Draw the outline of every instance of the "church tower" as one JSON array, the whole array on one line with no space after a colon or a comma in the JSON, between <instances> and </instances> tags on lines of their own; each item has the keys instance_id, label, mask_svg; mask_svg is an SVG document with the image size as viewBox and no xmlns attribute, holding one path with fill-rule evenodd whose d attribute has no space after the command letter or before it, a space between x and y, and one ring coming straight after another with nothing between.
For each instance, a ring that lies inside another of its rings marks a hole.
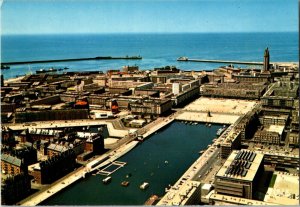
<instances>
[{"instance_id":1,"label":"church tower","mask_svg":"<svg viewBox=\"0 0 300 207\"><path fill-rule=\"evenodd\" d=\"M269 71L269 66L270 62L269 64L270 58L268 47L265 49L264 55L263 70L264 71Z\"/></svg>"}]
</instances>

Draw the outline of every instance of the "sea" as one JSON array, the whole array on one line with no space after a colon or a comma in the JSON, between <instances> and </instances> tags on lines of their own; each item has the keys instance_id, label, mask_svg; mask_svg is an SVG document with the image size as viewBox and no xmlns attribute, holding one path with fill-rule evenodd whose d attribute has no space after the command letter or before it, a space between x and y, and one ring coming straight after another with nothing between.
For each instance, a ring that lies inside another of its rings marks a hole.
<instances>
[{"instance_id":1,"label":"sea","mask_svg":"<svg viewBox=\"0 0 300 207\"><path fill-rule=\"evenodd\" d=\"M233 60L246 61L263 61L264 49L268 47L270 51L270 61L286 62L289 61L298 62L299 52L298 48L299 42L298 32L280 33L187 33L165 34L79 34L57 35L1 35L1 62L44 60L54 59L77 58L95 57L100 56L142 56L142 60L100 60L48 63L16 65L11 65L10 70L0 70L5 79L13 78L17 76L28 74L34 74L37 69L60 68L68 67L70 71L106 71L110 69L122 69L122 66L129 65L135 65L139 66L140 70L149 70L158 67L171 66L175 66L180 69L200 71L203 70L211 70L224 65L223 63L178 62L177 58L182 56L190 58L207 59ZM237 67L259 67L257 66L252 66L234 65Z\"/></svg>"}]
</instances>

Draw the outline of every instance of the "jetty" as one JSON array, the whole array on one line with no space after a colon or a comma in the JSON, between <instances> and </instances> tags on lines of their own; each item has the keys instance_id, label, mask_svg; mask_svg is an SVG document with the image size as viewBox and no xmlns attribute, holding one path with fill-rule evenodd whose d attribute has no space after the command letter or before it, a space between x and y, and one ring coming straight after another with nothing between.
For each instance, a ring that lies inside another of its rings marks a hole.
<instances>
[{"instance_id":1,"label":"jetty","mask_svg":"<svg viewBox=\"0 0 300 207\"><path fill-rule=\"evenodd\" d=\"M40 60L25 61L9 62L2 62L2 65L6 65L7 66L11 65L26 64L44 63L59 62L63 62L78 61L95 60L118 60L122 59L129 60L139 60L143 58L140 56L130 56L120 57L102 56L96 56L98 57L84 58L76 58L62 59L58 59Z\"/></svg>"},{"instance_id":2,"label":"jetty","mask_svg":"<svg viewBox=\"0 0 300 207\"><path fill-rule=\"evenodd\" d=\"M215 60L199 59L190 59L187 57L180 57L176 60L178 61L182 61L199 62L216 63L221 63L232 64L236 64L253 65L263 65L263 62L256 62L244 61L228 60Z\"/></svg>"}]
</instances>

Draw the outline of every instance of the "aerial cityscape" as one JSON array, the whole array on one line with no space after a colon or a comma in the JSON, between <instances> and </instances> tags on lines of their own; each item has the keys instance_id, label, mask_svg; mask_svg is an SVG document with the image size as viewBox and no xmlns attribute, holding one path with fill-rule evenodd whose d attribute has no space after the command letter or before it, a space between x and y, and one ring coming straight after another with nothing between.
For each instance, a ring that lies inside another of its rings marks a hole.
<instances>
[{"instance_id":1,"label":"aerial cityscape","mask_svg":"<svg viewBox=\"0 0 300 207\"><path fill-rule=\"evenodd\" d=\"M46 205L142 205L174 206L183 205L299 205L299 46L297 19L298 1L237 1L233 0L143 1L132 0L126 1L31 1L3 1L1 7L2 16L1 41L1 205L41 206ZM221 8L227 9L219 16L214 16ZM274 15L261 12L263 8ZM228 17L234 12L235 18Z\"/></svg>"}]
</instances>

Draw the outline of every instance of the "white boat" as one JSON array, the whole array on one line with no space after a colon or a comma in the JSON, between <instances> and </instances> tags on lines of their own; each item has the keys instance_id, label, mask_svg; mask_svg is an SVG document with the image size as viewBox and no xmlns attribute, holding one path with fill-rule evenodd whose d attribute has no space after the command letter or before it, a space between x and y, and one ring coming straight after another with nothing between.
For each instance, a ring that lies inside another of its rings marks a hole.
<instances>
[{"instance_id":1,"label":"white boat","mask_svg":"<svg viewBox=\"0 0 300 207\"><path fill-rule=\"evenodd\" d=\"M140 189L144 190L145 189L149 187L149 183L145 182L144 183L140 185Z\"/></svg>"},{"instance_id":2,"label":"white boat","mask_svg":"<svg viewBox=\"0 0 300 207\"><path fill-rule=\"evenodd\" d=\"M144 139L143 135L139 135L137 138L137 140L141 141L145 140Z\"/></svg>"},{"instance_id":3,"label":"white boat","mask_svg":"<svg viewBox=\"0 0 300 207\"><path fill-rule=\"evenodd\" d=\"M225 127L218 129L218 130L216 134L217 135L219 136L220 135L224 132L226 128Z\"/></svg>"},{"instance_id":4,"label":"white boat","mask_svg":"<svg viewBox=\"0 0 300 207\"><path fill-rule=\"evenodd\" d=\"M104 182L102 183L106 184L110 182L111 181L111 177L109 177L111 176L107 177L101 181Z\"/></svg>"}]
</instances>

